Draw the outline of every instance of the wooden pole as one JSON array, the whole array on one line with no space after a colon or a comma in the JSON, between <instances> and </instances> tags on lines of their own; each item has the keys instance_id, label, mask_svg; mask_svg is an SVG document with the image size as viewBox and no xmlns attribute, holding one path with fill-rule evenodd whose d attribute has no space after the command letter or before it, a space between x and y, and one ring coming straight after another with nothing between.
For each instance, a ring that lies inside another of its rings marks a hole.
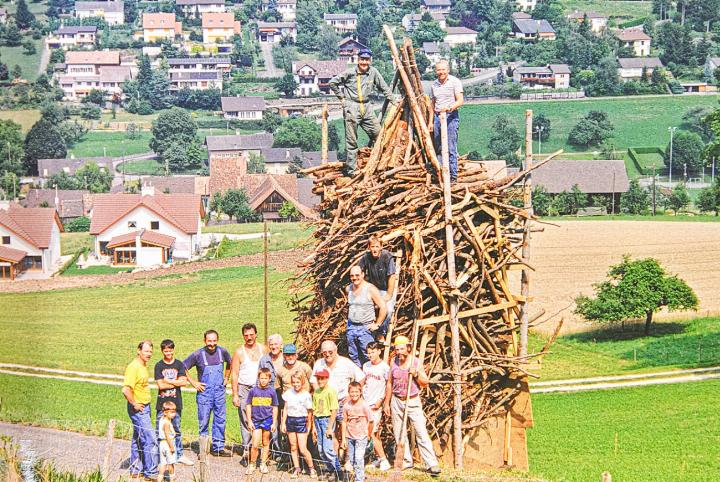
<instances>
[{"instance_id":1,"label":"wooden pole","mask_svg":"<svg viewBox=\"0 0 720 482\"><path fill-rule=\"evenodd\" d=\"M322 113L322 132L321 155L321 164L326 164L328 161L328 145L329 141L328 134L328 110L327 103L324 103Z\"/></svg>"},{"instance_id":2,"label":"wooden pole","mask_svg":"<svg viewBox=\"0 0 720 482\"><path fill-rule=\"evenodd\" d=\"M207 435L201 435L199 438L199 450L198 454L199 474L199 478L200 482L208 482L210 481L208 464L207 457L209 450L210 441Z\"/></svg>"},{"instance_id":3,"label":"wooden pole","mask_svg":"<svg viewBox=\"0 0 720 482\"><path fill-rule=\"evenodd\" d=\"M268 299L269 295L268 278L268 224L266 219L263 224L263 254L264 276L264 304L263 321L265 341L267 342L268 336Z\"/></svg>"},{"instance_id":4,"label":"wooden pole","mask_svg":"<svg viewBox=\"0 0 720 482\"><path fill-rule=\"evenodd\" d=\"M524 208L530 216L526 217L523 235L522 254L523 267L521 277L521 293L523 300L521 306L519 356L527 356L529 321L530 271L529 265L530 253L531 223L530 219L533 213L532 200L532 192L531 173L528 173L524 179L523 199L524 203ZM532 168L532 135L533 111L528 109L526 112L526 140L524 170Z\"/></svg>"},{"instance_id":5,"label":"wooden pole","mask_svg":"<svg viewBox=\"0 0 720 482\"><path fill-rule=\"evenodd\" d=\"M390 347L395 324L397 311L394 309L391 315L390 321L385 339L385 347L383 356L383 360L387 363L389 363L389 359ZM395 259L396 275L394 289L393 293L396 299L398 298L398 293L400 273L400 269L402 258L402 251L398 250L395 254Z\"/></svg>"},{"instance_id":6,"label":"wooden pole","mask_svg":"<svg viewBox=\"0 0 720 482\"><path fill-rule=\"evenodd\" d=\"M102 474L103 480L109 480L110 472L110 464L112 453L112 446L114 438L114 432L116 424L116 419L110 419L108 423L107 436L102 469Z\"/></svg>"},{"instance_id":7,"label":"wooden pole","mask_svg":"<svg viewBox=\"0 0 720 482\"><path fill-rule=\"evenodd\" d=\"M462 392L460 368L460 339L457 314L458 310L457 303L457 284L455 260L455 247L454 238L451 189L449 166L449 153L447 123L447 114L441 111L440 115L442 158L442 174L444 201L444 214L446 225L446 234L448 277L448 282L452 292L449 298L449 321L451 333L451 355L452 359L454 402L453 434L454 464L456 469L462 469L463 464L462 443Z\"/></svg>"}]
</instances>

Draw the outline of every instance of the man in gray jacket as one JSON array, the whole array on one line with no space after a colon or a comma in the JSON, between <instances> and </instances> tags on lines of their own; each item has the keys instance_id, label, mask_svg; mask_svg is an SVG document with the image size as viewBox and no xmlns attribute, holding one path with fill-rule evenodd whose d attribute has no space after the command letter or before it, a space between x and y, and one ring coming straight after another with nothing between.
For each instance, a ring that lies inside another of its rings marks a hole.
<instances>
[{"instance_id":1,"label":"man in gray jacket","mask_svg":"<svg viewBox=\"0 0 720 482\"><path fill-rule=\"evenodd\" d=\"M359 54L358 65L331 79L329 83L330 89L342 101L345 126L346 148L346 165L348 174L355 170L357 157L357 131L358 125L364 130L370 139L371 146L379 134L380 124L373 112L369 103L370 96L375 92L381 92L388 101L395 103L391 90L377 69L371 66L372 52L368 49L360 49Z\"/></svg>"}]
</instances>

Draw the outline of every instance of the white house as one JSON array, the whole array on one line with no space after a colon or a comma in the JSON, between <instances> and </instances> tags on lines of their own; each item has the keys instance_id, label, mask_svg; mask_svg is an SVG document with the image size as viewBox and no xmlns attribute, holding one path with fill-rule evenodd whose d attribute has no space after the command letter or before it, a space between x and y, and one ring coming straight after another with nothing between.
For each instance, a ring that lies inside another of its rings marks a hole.
<instances>
[{"instance_id":1,"label":"white house","mask_svg":"<svg viewBox=\"0 0 720 482\"><path fill-rule=\"evenodd\" d=\"M225 12L226 9L224 0L176 0L176 4L187 18L199 18L204 13L210 12L217 13Z\"/></svg>"},{"instance_id":2,"label":"white house","mask_svg":"<svg viewBox=\"0 0 720 482\"><path fill-rule=\"evenodd\" d=\"M309 96L317 92L329 94L329 81L335 76L345 71L349 65L343 60L331 60L327 61L293 62L292 67L293 74L298 86L296 91L296 95L301 96Z\"/></svg>"},{"instance_id":3,"label":"white house","mask_svg":"<svg viewBox=\"0 0 720 482\"><path fill-rule=\"evenodd\" d=\"M512 34L511 35L518 39L529 40L556 40L556 32L550 23L544 19L513 18Z\"/></svg>"},{"instance_id":4,"label":"white house","mask_svg":"<svg viewBox=\"0 0 720 482\"><path fill-rule=\"evenodd\" d=\"M441 59L448 60L451 49L451 46L444 42L424 42L421 49L430 61L430 66L432 67Z\"/></svg>"},{"instance_id":5,"label":"white house","mask_svg":"<svg viewBox=\"0 0 720 482\"><path fill-rule=\"evenodd\" d=\"M266 103L264 98L259 96L237 96L235 97L221 97L221 105L223 113L225 119L250 120L259 121L263 119L263 114L266 108Z\"/></svg>"},{"instance_id":6,"label":"white house","mask_svg":"<svg viewBox=\"0 0 720 482\"><path fill-rule=\"evenodd\" d=\"M452 5L450 0L421 0L421 8L425 11L431 12L436 12L445 14L449 14Z\"/></svg>"},{"instance_id":7,"label":"white house","mask_svg":"<svg viewBox=\"0 0 720 482\"><path fill-rule=\"evenodd\" d=\"M297 29L296 22L292 21L293 22L257 22L257 38L262 43L278 43L285 37L289 38L295 43L297 36Z\"/></svg>"},{"instance_id":8,"label":"white house","mask_svg":"<svg viewBox=\"0 0 720 482\"><path fill-rule=\"evenodd\" d=\"M339 40L338 47L338 60L341 60L347 63L357 64L358 60L359 51L368 47L349 36Z\"/></svg>"},{"instance_id":9,"label":"white house","mask_svg":"<svg viewBox=\"0 0 720 482\"><path fill-rule=\"evenodd\" d=\"M664 66L658 57L634 57L630 58L618 58L619 67L618 70L618 75L622 81L639 80L643 77L643 73L648 79L652 76L653 72L656 68L663 68Z\"/></svg>"},{"instance_id":10,"label":"white house","mask_svg":"<svg viewBox=\"0 0 720 482\"><path fill-rule=\"evenodd\" d=\"M441 28L444 29L446 28L446 16L444 13L436 12L423 12L419 13L412 13L404 15L401 22L403 26L407 33L412 33L414 29L418 26L422 19L425 13L429 13L432 19L438 22Z\"/></svg>"},{"instance_id":11,"label":"white house","mask_svg":"<svg viewBox=\"0 0 720 482\"><path fill-rule=\"evenodd\" d=\"M537 89L545 89L549 88L558 89L569 88L571 71L567 64L551 64L545 67L528 67L524 66L518 67L513 70L513 82L521 84L524 88Z\"/></svg>"},{"instance_id":12,"label":"white house","mask_svg":"<svg viewBox=\"0 0 720 482\"><path fill-rule=\"evenodd\" d=\"M176 36L182 36L182 23L175 21L175 13L149 13L145 12L142 17L142 22L143 32L142 37L145 43L149 43L167 40L174 40Z\"/></svg>"},{"instance_id":13,"label":"white house","mask_svg":"<svg viewBox=\"0 0 720 482\"><path fill-rule=\"evenodd\" d=\"M98 17L104 19L108 25L124 25L124 4L123 0L116 0L114 1L79 1L75 2L74 12L74 16L81 19L84 18Z\"/></svg>"},{"instance_id":14,"label":"white house","mask_svg":"<svg viewBox=\"0 0 720 482\"><path fill-rule=\"evenodd\" d=\"M357 28L357 22L358 18L357 14L351 13L336 13L338 14L324 13L324 20L326 24L333 27L341 35L354 32Z\"/></svg>"},{"instance_id":15,"label":"white house","mask_svg":"<svg viewBox=\"0 0 720 482\"><path fill-rule=\"evenodd\" d=\"M97 26L64 26L59 28L47 36L46 43L49 49L54 49L61 48L66 50L73 47L93 49L96 38Z\"/></svg>"},{"instance_id":16,"label":"white house","mask_svg":"<svg viewBox=\"0 0 720 482\"><path fill-rule=\"evenodd\" d=\"M595 33L599 33L607 28L609 18L607 16L594 12L584 12L576 10L566 16L571 21L582 23L586 17L587 18L590 26L590 30Z\"/></svg>"},{"instance_id":17,"label":"white house","mask_svg":"<svg viewBox=\"0 0 720 482\"><path fill-rule=\"evenodd\" d=\"M91 217L90 233L94 238L94 251L97 256L108 256L113 265L149 266L169 263L176 259L189 259L198 254L200 249L200 237L205 213L200 195L192 194L164 194L156 193L154 187L144 186L140 194L99 194L94 196Z\"/></svg>"},{"instance_id":18,"label":"white house","mask_svg":"<svg viewBox=\"0 0 720 482\"><path fill-rule=\"evenodd\" d=\"M212 88L222 89L223 83L223 74L230 71L232 65L230 58L214 57L200 57L198 58L180 58L168 59L168 72L171 85L171 90L180 90L184 88L188 88L192 90L202 90Z\"/></svg>"},{"instance_id":19,"label":"white house","mask_svg":"<svg viewBox=\"0 0 720 482\"><path fill-rule=\"evenodd\" d=\"M54 76L64 93L65 98L69 100L78 100L82 98L94 89L105 91L109 97L119 100L122 96L122 88L125 82L132 79L134 75L134 66L121 64L120 51L67 51L65 58L64 68L55 72Z\"/></svg>"},{"instance_id":20,"label":"white house","mask_svg":"<svg viewBox=\"0 0 720 482\"><path fill-rule=\"evenodd\" d=\"M5 202L0 207L0 279L14 279L19 274L25 271L39 271L43 273L52 273L60 259L60 234L63 230L59 216L54 208L23 208L18 205Z\"/></svg>"},{"instance_id":21,"label":"white house","mask_svg":"<svg viewBox=\"0 0 720 482\"><path fill-rule=\"evenodd\" d=\"M537 6L538 2L538 0L515 0L516 5L518 9L525 12L529 11L533 9Z\"/></svg>"},{"instance_id":22,"label":"white house","mask_svg":"<svg viewBox=\"0 0 720 482\"><path fill-rule=\"evenodd\" d=\"M444 40L444 42L452 47L465 44L470 44L475 45L477 41L477 36L478 32L465 27L446 27L447 34Z\"/></svg>"},{"instance_id":23,"label":"white house","mask_svg":"<svg viewBox=\"0 0 720 482\"><path fill-rule=\"evenodd\" d=\"M275 0L275 9L282 15L282 20L287 22L296 20L297 0ZM270 0L263 0L261 6L261 11L264 12L270 9L271 4Z\"/></svg>"},{"instance_id":24,"label":"white house","mask_svg":"<svg viewBox=\"0 0 720 482\"><path fill-rule=\"evenodd\" d=\"M223 43L228 43L232 40L233 36L241 34L241 27L240 22L235 20L234 14L230 12L218 13L209 12L202 14L202 31L204 44Z\"/></svg>"},{"instance_id":25,"label":"white house","mask_svg":"<svg viewBox=\"0 0 720 482\"><path fill-rule=\"evenodd\" d=\"M620 41L622 46L632 49L636 57L650 56L651 41L651 37L644 33L643 29L633 28L629 28L627 29L615 31L615 35Z\"/></svg>"}]
</instances>

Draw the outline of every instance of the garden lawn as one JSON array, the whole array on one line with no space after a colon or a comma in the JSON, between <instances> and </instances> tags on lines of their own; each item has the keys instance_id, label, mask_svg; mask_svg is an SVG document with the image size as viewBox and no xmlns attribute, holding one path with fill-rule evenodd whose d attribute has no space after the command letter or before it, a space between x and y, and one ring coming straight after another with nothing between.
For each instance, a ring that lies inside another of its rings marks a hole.
<instances>
[{"instance_id":1,"label":"garden lawn","mask_svg":"<svg viewBox=\"0 0 720 482\"><path fill-rule=\"evenodd\" d=\"M268 241L268 247L269 251L283 251L302 247L304 243L309 237L312 232L310 228L305 229L299 228L298 229L272 233ZM219 247L218 258L222 258L261 253L263 250L263 239L238 240L224 239Z\"/></svg>"},{"instance_id":2,"label":"garden lawn","mask_svg":"<svg viewBox=\"0 0 720 482\"><path fill-rule=\"evenodd\" d=\"M202 333L211 327L220 332L220 344L232 349L242 342L240 328L243 323L254 322L260 327L260 337L265 338L262 331L263 313L263 267L239 267L197 272L139 281L131 285L73 289L34 293L0 294L0 333L0 361L106 373L121 373L125 364L134 354L137 343L142 339L152 339L157 345L164 338L174 338L179 356L185 356L202 345ZM287 285L281 282L290 276L273 270L270 274L269 329L288 337L293 327L293 316L288 307Z\"/></svg>"},{"instance_id":3,"label":"garden lawn","mask_svg":"<svg viewBox=\"0 0 720 482\"><path fill-rule=\"evenodd\" d=\"M86 232L66 232L61 234L61 255L71 255L83 248L92 249L93 245L93 238Z\"/></svg>"},{"instance_id":4,"label":"garden lawn","mask_svg":"<svg viewBox=\"0 0 720 482\"><path fill-rule=\"evenodd\" d=\"M40 119L41 115L40 110L30 109L25 110L14 110L0 111L0 120L11 120L21 125L22 131L23 133L27 133L34 124ZM3 54L4 56L4 49Z\"/></svg>"},{"instance_id":5,"label":"garden lawn","mask_svg":"<svg viewBox=\"0 0 720 482\"><path fill-rule=\"evenodd\" d=\"M256 222L254 223L244 223L220 225L211 225L203 227L203 233L215 233L244 234L259 233L263 232L263 222ZM305 232L309 235L308 227L299 222L282 222L284 223L268 222L268 230L271 235L278 233L295 233L299 231Z\"/></svg>"},{"instance_id":6,"label":"garden lawn","mask_svg":"<svg viewBox=\"0 0 720 482\"><path fill-rule=\"evenodd\" d=\"M109 266L101 265L92 266L82 269L77 266L77 263L75 263L62 273L62 276L73 276L96 275L114 274L124 272L128 272L132 270L131 268L118 268Z\"/></svg>"},{"instance_id":7,"label":"garden lawn","mask_svg":"<svg viewBox=\"0 0 720 482\"><path fill-rule=\"evenodd\" d=\"M22 71L22 78L33 81L37 78L39 69L42 51L44 47L44 38L34 40L31 35L23 35L23 43L29 40L36 46L36 52L31 55L25 55L23 46L11 47L3 46L0 53L0 58L7 66L11 72L16 65L19 65Z\"/></svg>"},{"instance_id":8,"label":"garden lawn","mask_svg":"<svg viewBox=\"0 0 720 482\"><path fill-rule=\"evenodd\" d=\"M164 175L164 167L157 159L144 159L142 160L137 160L127 161L118 165L116 169L117 172L132 175Z\"/></svg>"},{"instance_id":9,"label":"garden lawn","mask_svg":"<svg viewBox=\"0 0 720 482\"><path fill-rule=\"evenodd\" d=\"M105 155L108 157L120 157L124 155L129 155L152 152L148 144L152 136L149 131L144 130L138 133L136 139L129 139L124 131L91 131L86 134L83 139L68 150L68 157L72 154L76 157L80 158L89 157L101 157Z\"/></svg>"},{"instance_id":10,"label":"garden lawn","mask_svg":"<svg viewBox=\"0 0 720 482\"><path fill-rule=\"evenodd\" d=\"M651 13L652 2L635 0L631 1L607 0L562 0L560 1L566 13L570 13L576 10L587 12L594 12L606 15L616 19L620 22L631 19L646 17Z\"/></svg>"},{"instance_id":11,"label":"garden lawn","mask_svg":"<svg viewBox=\"0 0 720 482\"><path fill-rule=\"evenodd\" d=\"M619 326L613 326L592 331L559 337L543 360L539 374L542 380L549 380L598 376L603 375L620 375L638 372L720 365L720 318L697 318L690 321L653 323L650 336L642 336L641 324L629 326L624 330ZM532 335L529 351L538 352L547 340L537 335Z\"/></svg>"},{"instance_id":12,"label":"garden lawn","mask_svg":"<svg viewBox=\"0 0 720 482\"><path fill-rule=\"evenodd\" d=\"M663 481L715 481L720 471L720 434L717 429L720 419L716 404L720 381L715 380L702 382L568 394L541 394L533 396L533 411L535 426L527 431L531 474L548 478L555 481L599 481L604 470L610 472L613 480L638 482Z\"/></svg>"},{"instance_id":13,"label":"garden lawn","mask_svg":"<svg viewBox=\"0 0 720 482\"><path fill-rule=\"evenodd\" d=\"M560 221L564 220L581 221L635 221L690 222L716 222L720 221L720 217L712 215L679 215L659 214L655 216L649 215L636 215L623 214L619 215L585 216L584 217L568 216L541 217L542 221ZM658 205L658 212L663 209Z\"/></svg>"}]
</instances>

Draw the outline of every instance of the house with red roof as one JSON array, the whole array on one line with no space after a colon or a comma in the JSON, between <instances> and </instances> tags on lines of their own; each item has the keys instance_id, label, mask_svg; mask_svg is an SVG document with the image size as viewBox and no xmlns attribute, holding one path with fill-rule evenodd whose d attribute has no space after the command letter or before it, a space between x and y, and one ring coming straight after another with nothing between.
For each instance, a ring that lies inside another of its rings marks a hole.
<instances>
[{"instance_id":1,"label":"house with red roof","mask_svg":"<svg viewBox=\"0 0 720 482\"><path fill-rule=\"evenodd\" d=\"M48 274L53 272L60 259L60 234L63 230L59 216L54 208L24 208L16 204L0 206L0 279L14 279L24 271L37 271Z\"/></svg>"},{"instance_id":2,"label":"house with red roof","mask_svg":"<svg viewBox=\"0 0 720 482\"><path fill-rule=\"evenodd\" d=\"M97 257L108 259L113 265L126 266L150 266L166 264L178 259L190 259L200 253L200 238L205 212L200 194L178 193L165 194L156 192L153 187L144 186L140 194L96 194L93 198L90 233L94 238L94 250Z\"/></svg>"}]
</instances>

